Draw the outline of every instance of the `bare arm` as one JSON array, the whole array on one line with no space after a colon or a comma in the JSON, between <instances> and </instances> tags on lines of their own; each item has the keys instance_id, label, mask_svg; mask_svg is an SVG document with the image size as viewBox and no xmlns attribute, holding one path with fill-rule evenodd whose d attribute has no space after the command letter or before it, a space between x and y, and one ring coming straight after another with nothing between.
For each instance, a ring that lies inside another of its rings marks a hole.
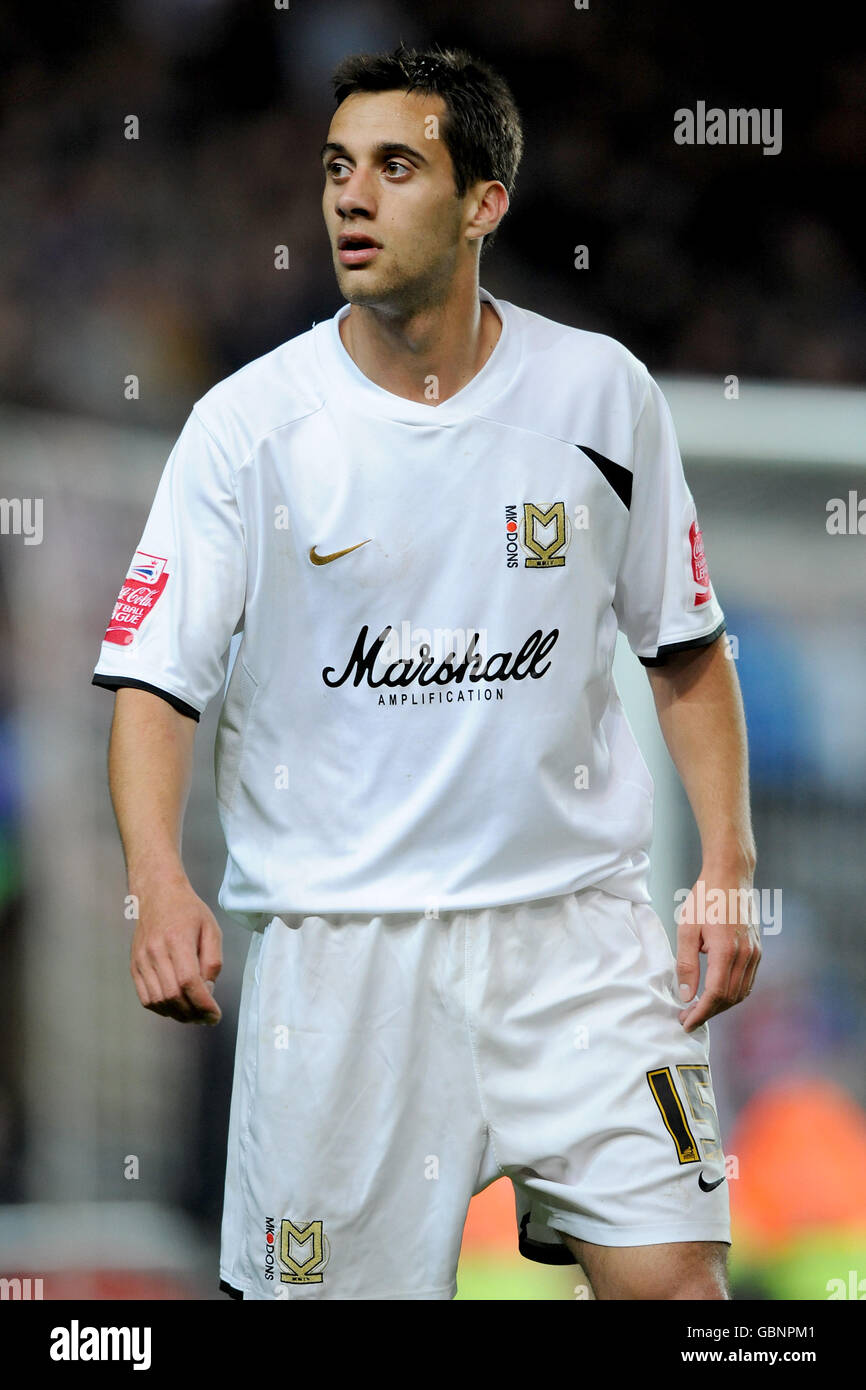
<instances>
[{"instance_id":1,"label":"bare arm","mask_svg":"<svg viewBox=\"0 0 866 1390\"><path fill-rule=\"evenodd\" d=\"M707 647L676 654L665 666L647 668L662 734L682 781L698 825L702 848L702 866L698 881L703 881L705 901L714 911L695 910L695 883L678 928L677 968L683 999L692 1001L679 1017L689 1032L715 1014L741 1001L750 992L761 956L759 927L752 909L751 891L756 859L749 804L747 740L741 693L733 661L726 656L726 644L723 636ZM700 952L709 955L704 991L697 1000Z\"/></svg>"},{"instance_id":2,"label":"bare arm","mask_svg":"<svg viewBox=\"0 0 866 1390\"><path fill-rule=\"evenodd\" d=\"M216 1023L222 1015L211 991L222 962L220 928L209 908L194 892L185 873L181 856L182 823L189 792L196 723L157 695L125 686L117 690L109 749L109 786L125 855L130 893L138 897L139 915L131 951L131 973L142 1005L156 1012L183 1022Z\"/></svg>"}]
</instances>

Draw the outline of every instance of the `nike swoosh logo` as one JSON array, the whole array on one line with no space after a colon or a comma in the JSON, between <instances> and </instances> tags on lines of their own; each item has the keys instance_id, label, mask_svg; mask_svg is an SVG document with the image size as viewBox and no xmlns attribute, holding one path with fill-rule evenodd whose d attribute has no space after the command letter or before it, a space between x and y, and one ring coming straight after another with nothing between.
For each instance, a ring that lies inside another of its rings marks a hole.
<instances>
[{"instance_id":1,"label":"nike swoosh logo","mask_svg":"<svg viewBox=\"0 0 866 1390\"><path fill-rule=\"evenodd\" d=\"M369 543L370 537L368 540L362 541L351 547L326 555L317 555L315 546L311 547L309 554L309 558L314 565L323 565L328 563L359 548L363 545Z\"/></svg>"},{"instance_id":2,"label":"nike swoosh logo","mask_svg":"<svg viewBox=\"0 0 866 1390\"><path fill-rule=\"evenodd\" d=\"M707 1192L711 1192L726 1180L724 1174L721 1178L711 1183L707 1183L704 1179L702 1171L699 1175L699 1186L702 1191Z\"/></svg>"}]
</instances>

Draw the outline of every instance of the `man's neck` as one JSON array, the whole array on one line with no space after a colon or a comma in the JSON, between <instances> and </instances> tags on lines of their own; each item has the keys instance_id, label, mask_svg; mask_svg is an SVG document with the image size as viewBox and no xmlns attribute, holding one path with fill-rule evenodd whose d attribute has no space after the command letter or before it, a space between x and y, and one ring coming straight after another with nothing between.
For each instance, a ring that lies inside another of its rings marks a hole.
<instances>
[{"instance_id":1,"label":"man's neck","mask_svg":"<svg viewBox=\"0 0 866 1390\"><path fill-rule=\"evenodd\" d=\"M339 323L342 343L361 372L381 388L406 399L435 406L455 395L482 369L497 343L503 326L491 304L480 301L476 284L466 294L400 319L371 307L353 305Z\"/></svg>"}]
</instances>

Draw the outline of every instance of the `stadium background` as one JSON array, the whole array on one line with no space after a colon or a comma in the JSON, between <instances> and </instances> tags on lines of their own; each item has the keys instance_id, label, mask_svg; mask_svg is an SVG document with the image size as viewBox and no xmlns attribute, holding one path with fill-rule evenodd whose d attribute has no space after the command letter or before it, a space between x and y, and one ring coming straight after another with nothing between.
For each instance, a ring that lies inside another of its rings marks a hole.
<instances>
[{"instance_id":1,"label":"stadium background","mask_svg":"<svg viewBox=\"0 0 866 1390\"><path fill-rule=\"evenodd\" d=\"M43 543L0 534L0 1234L0 1275L43 1277L45 1297L213 1297L236 1007L246 934L223 915L227 959L218 991L225 1018L219 1030L188 1030L140 1010L129 977L122 860L108 796L104 762L113 700L89 684L103 630L167 454L193 402L215 381L340 307L321 218L318 152L332 108L329 72L344 53L432 41L465 46L504 72L524 117L527 147L511 209L481 269L490 292L558 320L620 337L659 377L673 408L714 580L733 636L749 722L759 888L782 891L782 930L764 932L764 963L751 1001L712 1026L713 1070L730 1167L736 1297L824 1299L834 1278L853 1296L866 1295L866 1000L862 852L866 819L866 539L826 532L826 502L862 487L866 422L866 279L854 201L866 150L866 59L826 5L807 32L772 7L701 14L674 3L439 2L424 11L392 0L290 6L222 0L124 0L82 7L0 6L0 251L0 496L44 498ZM460 1271L460 1298L577 1298L574 1270L536 1267L516 1256L510 1186L502 1180L471 1204ZM645 676L626 648L617 654L617 680L657 782L654 905L670 928L675 886L690 885L700 863L694 826L654 722ZM775 157L749 146L683 147L673 141L673 111L696 104L783 109L783 150ZM184 855L195 889L214 906L224 858L212 792L213 707L201 723ZM124 398L126 374L139 376L140 399ZM140 139L123 138L127 115L140 117ZM278 244L290 247L289 270L273 268ZM576 245L589 247L589 269L574 269Z\"/></svg>"}]
</instances>

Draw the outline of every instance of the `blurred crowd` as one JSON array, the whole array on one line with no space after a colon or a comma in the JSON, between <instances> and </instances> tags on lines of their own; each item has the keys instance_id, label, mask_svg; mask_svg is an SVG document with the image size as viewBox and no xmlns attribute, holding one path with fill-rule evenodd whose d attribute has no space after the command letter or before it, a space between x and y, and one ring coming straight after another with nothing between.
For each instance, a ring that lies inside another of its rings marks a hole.
<instances>
[{"instance_id":1,"label":"blurred crowd","mask_svg":"<svg viewBox=\"0 0 866 1390\"><path fill-rule=\"evenodd\" d=\"M608 333L626 343L654 370L849 383L866 380L866 273L852 210L866 151L866 60L837 28L788 42L784 63L767 61L777 40L758 29L747 37L727 18L699 23L687 5L628 1L580 10L562 0L476 0L471 6L444 0L424 12L395 0L337 0L313 7L278 7L258 0L127 0L45 9L13 3L0 10L0 158L4 170L0 226L0 399L130 420L126 378L138 377L137 421L173 428L213 382L337 310L340 303L320 210L322 180L317 155L332 109L330 70L347 53L432 41L465 47L503 71L525 120L526 150L511 208L480 272L490 292L562 321ZM784 142L778 156L754 147L676 145L673 112L700 100L712 105L781 108ZM273 265L277 245L289 247L289 269ZM578 245L588 247L588 268L573 265ZM138 139L124 138L130 115L138 119Z\"/></svg>"},{"instance_id":2,"label":"blurred crowd","mask_svg":"<svg viewBox=\"0 0 866 1390\"><path fill-rule=\"evenodd\" d=\"M697 10L685 0L531 0L437 0L428 8L384 0L93 0L73 7L0 0L0 405L17 403L177 432L195 400L218 380L341 307L321 212L320 150L334 106L329 75L344 55L433 42L466 48L505 75L524 118L526 147L510 211L481 268L481 284L499 298L623 341L654 371L843 384L866 383L866 255L855 217L866 158L866 55L826 10L803 21L774 7L766 27L758 5ZM58 489L71 539L36 552L69 663L35 627L59 674L40 707L59 714L35 731L21 672L32 617L15 598L26 590L20 550L0 549L0 976L13 983L0 1024L0 1203L83 1192L108 1201L133 1195L114 1158L148 1145L150 1179L134 1193L199 1215L211 1241L218 1224L242 932L226 938L229 965L222 986L227 1022L205 1052L167 1034L143 1064L124 967L99 938L111 884L91 866L121 861L105 788L102 695L81 723L90 677L88 649L101 635L77 586L66 586L76 553L93 597L105 582L88 560L98 528L126 558L142 519L121 485L98 511ZM822 497L792 490L774 521L786 538L778 574L765 569L744 607L725 601L730 630L743 638L739 668L749 715L760 886L785 883L785 937L768 936L755 1005L714 1031L715 1094L739 1173L730 1173L741 1249L769 1251L747 1297L812 1297L825 1287L811 1253L800 1286L771 1282L775 1244L811 1227L857 1229L857 1249L833 1250L828 1276L866 1267L864 1008L866 977L862 944L862 721L851 690L862 689L862 584L852 581L846 643L831 622L789 621L804 547L824 541ZM87 744L97 794L78 795L73 838L45 861L52 892L25 884L25 827L43 851L38 804L60 804L52 783L40 789L21 752L43 738L55 749L71 727ZM782 149L676 144L675 111L706 105L782 110ZM84 1122L67 1134L32 1083L38 1055L75 1059L74 1094ZM210 791L187 818L185 845L214 900L222 863ZM702 485L733 496L728 525L776 507L779 477L711 475ZM71 955L39 957L38 1011L25 946L51 924L41 902L62 902ZM88 1017L80 1067L72 1031L94 974L103 995L92 1050ZM58 477L68 472L66 419L38 438ZM85 874L96 886L98 911L71 913L66 896ZM289 248L288 269L275 268L275 247ZM587 247L587 268L575 267L576 247ZM216 1292L209 1262L202 1288Z\"/></svg>"}]
</instances>

